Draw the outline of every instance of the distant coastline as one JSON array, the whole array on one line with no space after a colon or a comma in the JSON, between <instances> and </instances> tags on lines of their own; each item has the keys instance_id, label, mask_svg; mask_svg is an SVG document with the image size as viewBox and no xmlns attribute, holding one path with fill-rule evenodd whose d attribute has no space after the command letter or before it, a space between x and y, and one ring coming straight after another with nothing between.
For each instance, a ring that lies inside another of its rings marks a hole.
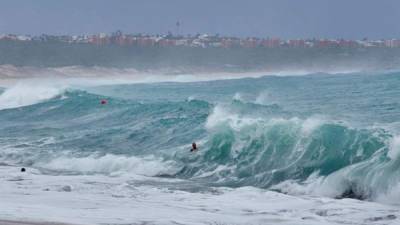
<instances>
[{"instance_id":1,"label":"distant coastline","mask_svg":"<svg viewBox=\"0 0 400 225\"><path fill-rule=\"evenodd\" d=\"M202 35L185 36L161 35L133 35L116 32L109 35L105 34L70 36L65 35L61 36L42 35L40 36L0 35L0 66L7 65L18 67L53 68L77 66L88 67L99 67L125 69L132 69L141 72L161 71L174 74L189 73L227 72L232 73L297 70L318 71L345 70L388 70L400 68L400 40L396 39L380 40L315 39L303 39L285 40L278 38L243 38Z\"/></svg>"},{"instance_id":2,"label":"distant coastline","mask_svg":"<svg viewBox=\"0 0 400 225\"><path fill-rule=\"evenodd\" d=\"M73 35L53 35L43 34L38 36L10 34L0 34L0 40L7 40L29 42L52 42L75 43L73 44L84 43L98 45L108 45L112 44L116 45L127 46L154 47L154 46L163 47L174 47L179 46L201 48L260 48L258 47L271 48L285 47L294 48L325 48L329 47L348 48L368 48L373 47L396 48L400 48L400 39L396 38L382 39L372 39L364 38L360 40L337 38L307 38L285 39L277 37L238 37L202 34L175 35L171 33L150 35L148 34L125 34L121 31L117 31L110 34L103 33L97 34Z\"/></svg>"},{"instance_id":3,"label":"distant coastline","mask_svg":"<svg viewBox=\"0 0 400 225\"><path fill-rule=\"evenodd\" d=\"M320 71L336 69L344 70L357 68L374 69L398 69L400 64L400 48L370 47L366 48L362 47L347 48L341 47L310 48L304 47L285 47L267 48L263 47L247 48L242 47L226 48L200 48L181 46L164 47L160 46L115 45L117 44L97 45L86 43L71 43L56 41L34 41L0 40L0 65L12 65L18 67L66 67L70 66L130 68L140 71L164 70L190 73L199 72L245 72L291 70L309 70Z\"/></svg>"}]
</instances>

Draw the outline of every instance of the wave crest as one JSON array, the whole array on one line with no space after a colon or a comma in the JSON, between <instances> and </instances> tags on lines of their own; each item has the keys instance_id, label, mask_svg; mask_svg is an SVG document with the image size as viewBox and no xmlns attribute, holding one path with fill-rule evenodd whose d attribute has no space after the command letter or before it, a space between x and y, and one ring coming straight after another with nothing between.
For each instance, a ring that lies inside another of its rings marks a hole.
<instances>
[{"instance_id":1,"label":"wave crest","mask_svg":"<svg viewBox=\"0 0 400 225\"><path fill-rule=\"evenodd\" d=\"M394 172L400 165L396 156L398 151L397 138L380 129L373 130L353 128L337 122L315 118L302 119L295 117L290 118L264 117L252 117L233 112L229 109L217 105L207 119L206 127L209 133L209 137L203 146L204 150L196 161L187 160L184 169L180 172L180 176L206 180L226 185L238 186L249 185L277 189L289 193L307 192L335 197L346 195L354 195L375 199L379 197L378 193L387 193L400 182Z\"/></svg>"},{"instance_id":2,"label":"wave crest","mask_svg":"<svg viewBox=\"0 0 400 225\"><path fill-rule=\"evenodd\" d=\"M62 85L59 86L47 84L25 82L23 83L19 83L13 86L6 89L1 93L0 98L0 110L5 109L16 108L24 106L32 105L55 97L63 93L67 87Z\"/></svg>"}]
</instances>

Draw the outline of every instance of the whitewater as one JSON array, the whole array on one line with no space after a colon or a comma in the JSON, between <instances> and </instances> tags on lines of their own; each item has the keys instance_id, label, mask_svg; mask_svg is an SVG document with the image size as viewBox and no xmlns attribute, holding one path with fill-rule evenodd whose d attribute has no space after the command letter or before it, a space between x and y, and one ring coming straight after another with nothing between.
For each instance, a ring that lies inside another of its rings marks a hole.
<instances>
[{"instance_id":1,"label":"whitewater","mask_svg":"<svg viewBox=\"0 0 400 225\"><path fill-rule=\"evenodd\" d=\"M182 75L155 76L150 79L131 77L113 79L103 75L101 79L69 77L21 79L0 89L0 220L12 220L40 222L49 221L77 224L282 224L286 225L301 224L307 225L320 224L400 224L400 178L399 174L400 160L400 72L355 72L335 74L322 73L302 74L234 76L222 75L199 78ZM190 152L191 142L196 142L200 149L194 153ZM103 100L107 100L107 104L99 104ZM19 172L23 166L27 172Z\"/></svg>"}]
</instances>

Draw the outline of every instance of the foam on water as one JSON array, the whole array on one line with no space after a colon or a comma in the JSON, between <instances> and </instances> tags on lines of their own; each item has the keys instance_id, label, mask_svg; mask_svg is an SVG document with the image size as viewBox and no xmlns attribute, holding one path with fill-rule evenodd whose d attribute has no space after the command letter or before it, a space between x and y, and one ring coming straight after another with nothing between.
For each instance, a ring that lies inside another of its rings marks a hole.
<instances>
[{"instance_id":1,"label":"foam on water","mask_svg":"<svg viewBox=\"0 0 400 225\"><path fill-rule=\"evenodd\" d=\"M130 157L107 154L103 156L91 156L79 158L63 157L59 157L46 162L34 163L35 166L56 171L65 171L78 172L82 174L86 174L101 173L110 175L124 173L130 173L147 176L153 176L171 174L175 174L178 169L173 162L164 162L160 159L158 159L153 156L148 156L140 158L132 156Z\"/></svg>"},{"instance_id":2,"label":"foam on water","mask_svg":"<svg viewBox=\"0 0 400 225\"><path fill-rule=\"evenodd\" d=\"M388 155L392 160L396 160L399 156L400 152L400 136L394 136L391 141L389 150Z\"/></svg>"},{"instance_id":3,"label":"foam on water","mask_svg":"<svg viewBox=\"0 0 400 225\"><path fill-rule=\"evenodd\" d=\"M10 108L15 108L35 104L52 98L60 94L67 88L62 86L55 86L50 84L46 84L33 82L21 82L11 87L6 89L3 93L0 94L0 110Z\"/></svg>"},{"instance_id":4,"label":"foam on water","mask_svg":"<svg viewBox=\"0 0 400 225\"><path fill-rule=\"evenodd\" d=\"M96 87L107 83L90 82L86 79L49 80L45 82L23 82L5 89L0 96L0 180L3 185L0 199L8 204L0 205L0 218L20 218L21 209L26 218L32 218L81 223L122 223L145 222L159 224L233 224L344 224L396 224L399 213L395 206L379 204L395 204L400 200L399 183L399 142L398 78L397 74L375 76L351 75L344 76L274 77L181 84L177 83L115 85L112 80L107 87ZM189 151L191 142L197 142L199 149L195 154ZM28 167L28 172L24 174L18 172L21 166ZM174 76L180 81L193 78ZM347 197L366 200L334 199ZM100 104L100 99L107 99L108 104ZM52 211L50 215L43 215L43 211ZM158 212L156 217L148 212Z\"/></svg>"},{"instance_id":5,"label":"foam on water","mask_svg":"<svg viewBox=\"0 0 400 225\"><path fill-rule=\"evenodd\" d=\"M399 222L399 211L397 207L349 199L343 200L336 200L327 198L304 196L291 196L252 187L233 188L214 188L208 191L198 192L190 192L178 190L172 190L154 185L158 182L164 186L171 182L176 186L184 186L179 181L162 178L145 178L121 176L105 177L100 175L92 176L58 176L44 175L28 167L28 173L22 175L13 167L0 167L0 180L3 185L0 197L5 204L0 204L0 217L6 219L15 219L41 222L42 220L81 224L129 224L133 223L160 224L277 224L289 225L296 224L310 225L355 224L395 224Z\"/></svg>"}]
</instances>

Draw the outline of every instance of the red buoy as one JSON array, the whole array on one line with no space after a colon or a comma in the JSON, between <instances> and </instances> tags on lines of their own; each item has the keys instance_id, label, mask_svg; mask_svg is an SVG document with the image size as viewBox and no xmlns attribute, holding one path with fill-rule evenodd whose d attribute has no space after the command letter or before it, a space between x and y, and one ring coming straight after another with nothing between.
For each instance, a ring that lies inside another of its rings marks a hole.
<instances>
[{"instance_id":1,"label":"red buoy","mask_svg":"<svg viewBox=\"0 0 400 225\"><path fill-rule=\"evenodd\" d=\"M100 103L103 104L101 105L107 104L107 100L106 99L102 99Z\"/></svg>"}]
</instances>

